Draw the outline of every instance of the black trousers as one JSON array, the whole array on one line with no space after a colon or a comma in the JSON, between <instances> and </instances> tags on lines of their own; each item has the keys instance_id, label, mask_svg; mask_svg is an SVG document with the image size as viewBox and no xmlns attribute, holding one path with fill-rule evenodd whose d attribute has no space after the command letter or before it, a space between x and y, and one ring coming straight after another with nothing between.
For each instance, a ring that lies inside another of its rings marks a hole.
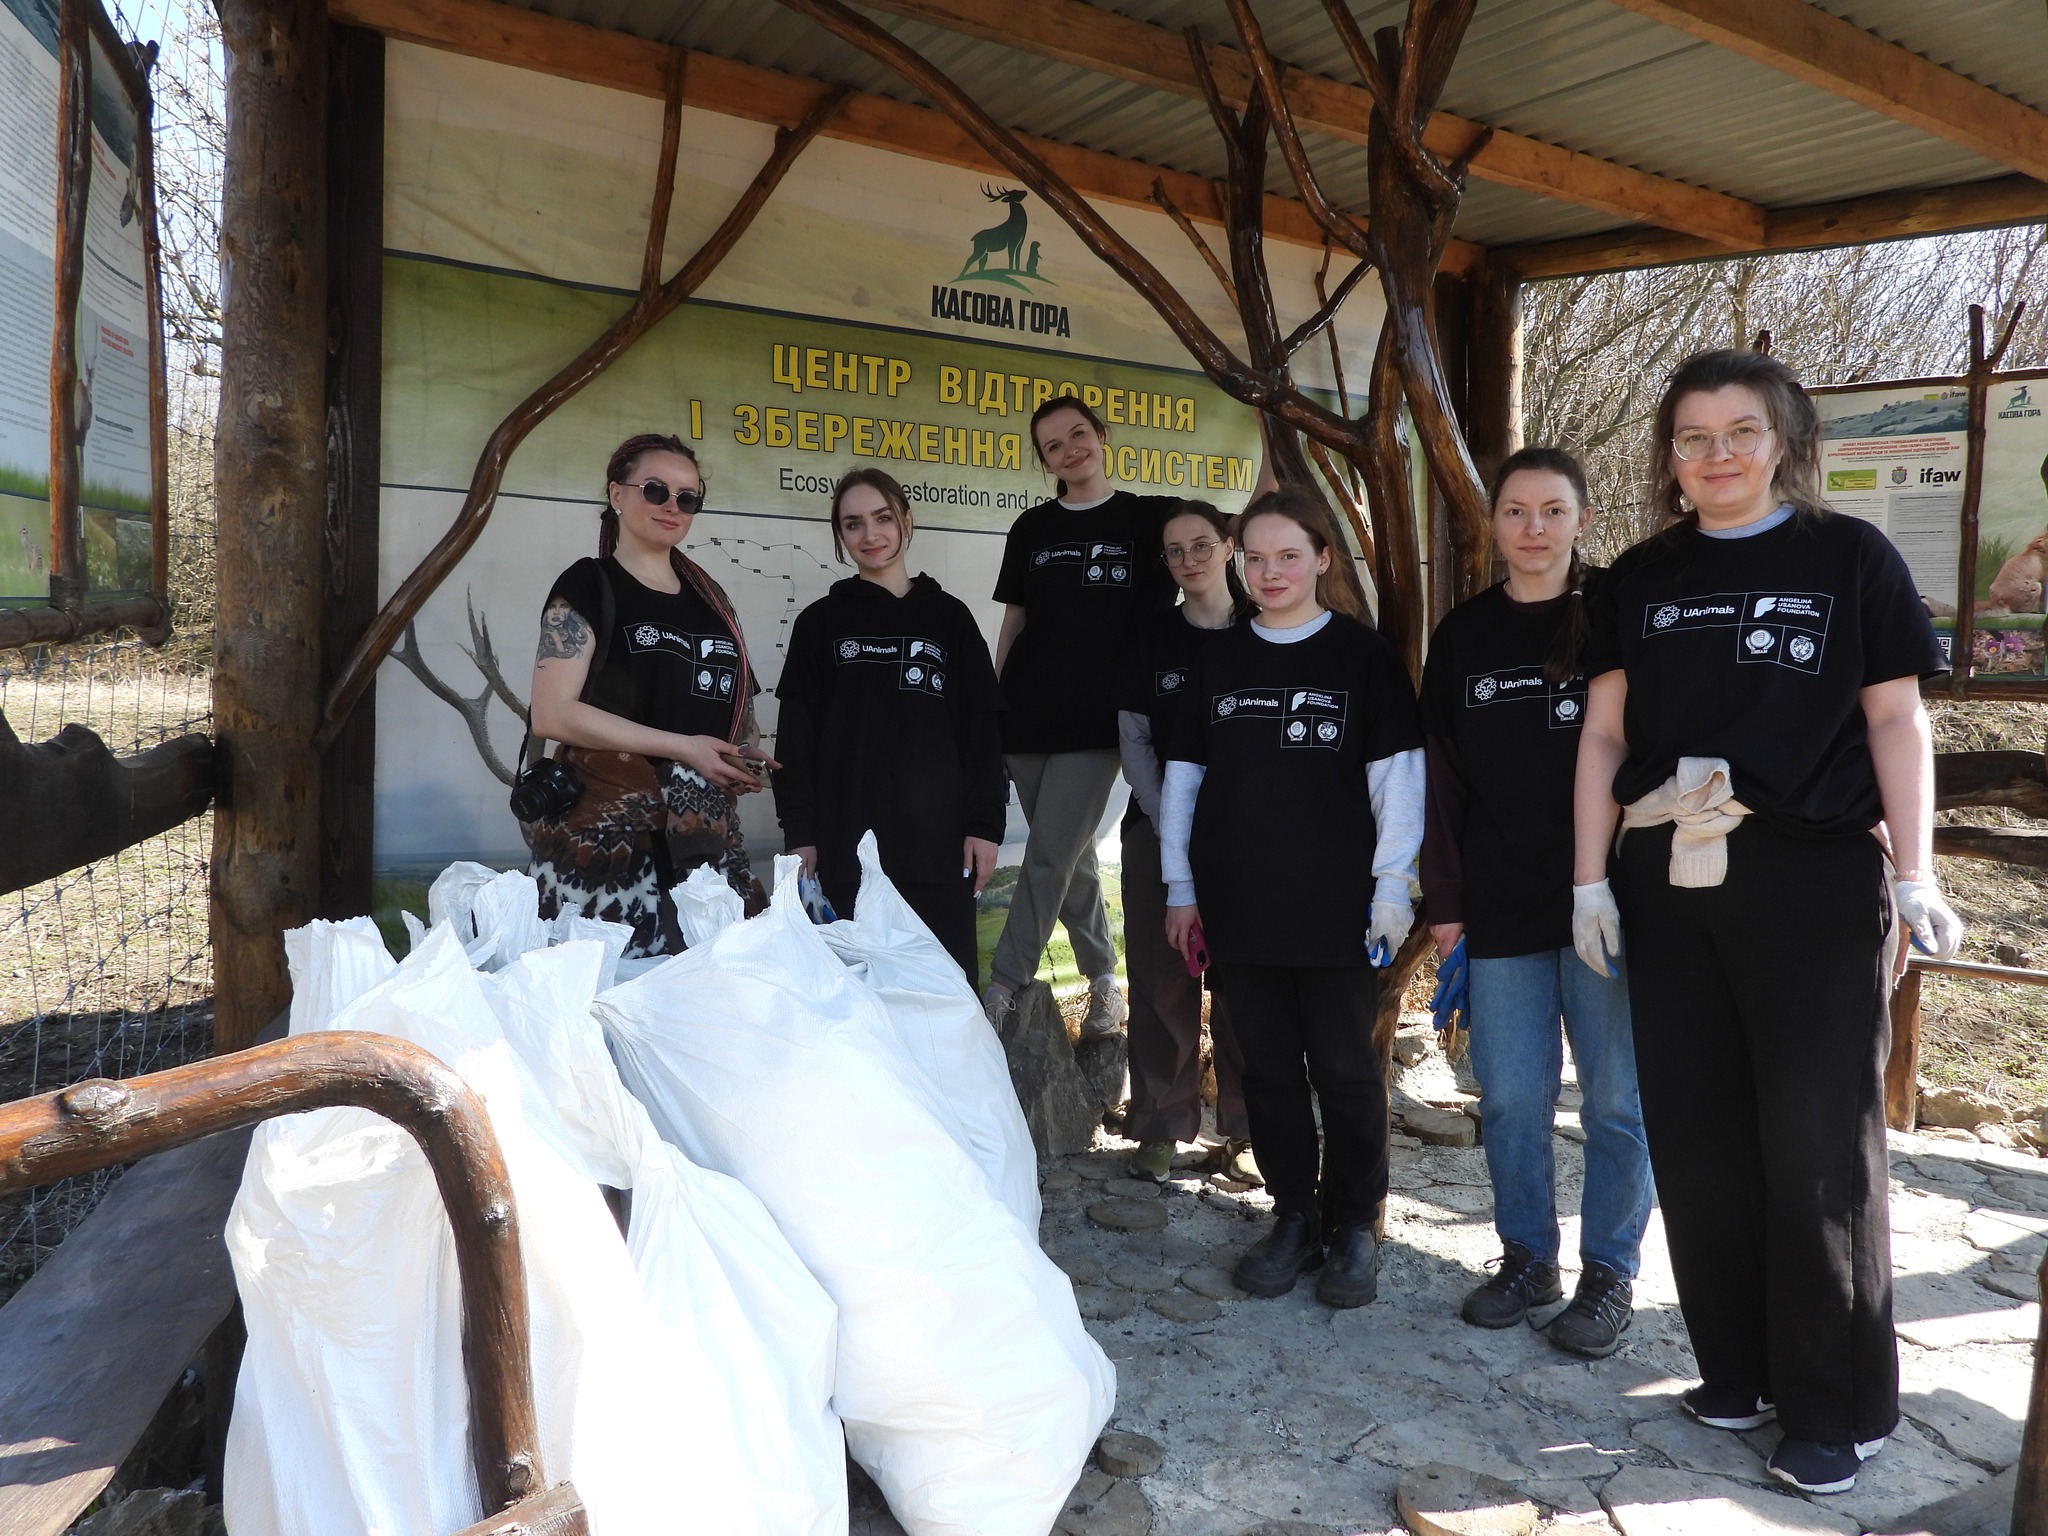
<instances>
[{"instance_id":1,"label":"black trousers","mask_svg":"<svg viewBox=\"0 0 2048 1536\"><path fill-rule=\"evenodd\" d=\"M1217 963L1210 970L1212 983L1229 1010L1230 1026L1242 1055L1244 1096L1254 1151L1278 1213L1321 1214L1323 1232L1371 1221L1388 1188L1388 1098L1380 1060L1372 1042L1378 978L1372 967L1275 967ZM1321 1109L1323 1143L1319 1159L1315 1106Z\"/></svg>"},{"instance_id":2,"label":"black trousers","mask_svg":"<svg viewBox=\"0 0 2048 1536\"><path fill-rule=\"evenodd\" d=\"M1135 1141L1193 1141L1201 1130L1200 1052L1203 980L1188 973L1184 957L1167 943L1164 930L1165 890L1160 870L1160 847L1154 823L1134 805L1122 824L1122 891L1126 966L1129 983L1128 1058L1132 1097L1122 1134ZM1217 1131L1229 1140L1249 1137L1242 1083L1242 1061L1221 996L1211 996L1210 1022L1218 1092Z\"/></svg>"},{"instance_id":3,"label":"black trousers","mask_svg":"<svg viewBox=\"0 0 2048 1536\"><path fill-rule=\"evenodd\" d=\"M979 991L975 898L971 880L964 878L935 882L894 882L899 893L965 973L970 985ZM857 912L858 877L846 881L820 882L837 917L850 919Z\"/></svg>"},{"instance_id":4,"label":"black trousers","mask_svg":"<svg viewBox=\"0 0 2048 1536\"><path fill-rule=\"evenodd\" d=\"M1888 1435L1898 1420L1898 1366L1893 1330L1883 1072L1889 1046L1888 991L1882 953L1888 917L1880 850L1870 836L1794 838L1750 816L1728 837L1728 874L1718 888L1678 889L1667 881L1671 827L1627 832L1612 872L1623 928L1645 1127L1683 1314L1706 1382L1775 1400L1786 1435L1836 1444Z\"/></svg>"}]
</instances>

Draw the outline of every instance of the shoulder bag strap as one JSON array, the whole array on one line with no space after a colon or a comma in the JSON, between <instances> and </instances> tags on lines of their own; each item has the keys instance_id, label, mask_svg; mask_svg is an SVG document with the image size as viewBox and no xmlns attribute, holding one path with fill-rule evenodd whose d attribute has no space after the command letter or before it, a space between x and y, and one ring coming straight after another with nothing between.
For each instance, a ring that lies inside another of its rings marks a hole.
<instances>
[{"instance_id":1,"label":"shoulder bag strap","mask_svg":"<svg viewBox=\"0 0 2048 1536\"><path fill-rule=\"evenodd\" d=\"M735 696L727 739L738 744L750 699L753 677L745 643L738 620L725 596L714 581L678 548L672 550L672 561L681 576L724 623L731 633L738 657Z\"/></svg>"}]
</instances>

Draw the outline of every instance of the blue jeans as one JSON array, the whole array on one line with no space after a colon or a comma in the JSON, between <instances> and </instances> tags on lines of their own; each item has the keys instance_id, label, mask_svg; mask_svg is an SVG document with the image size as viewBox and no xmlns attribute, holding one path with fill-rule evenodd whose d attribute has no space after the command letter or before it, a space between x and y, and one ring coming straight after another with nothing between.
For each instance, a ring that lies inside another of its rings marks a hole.
<instances>
[{"instance_id":1,"label":"blue jeans","mask_svg":"<svg viewBox=\"0 0 2048 1536\"><path fill-rule=\"evenodd\" d=\"M1470 960L1471 1061L1482 1088L1483 1143L1493 1190L1496 1228L1502 1238L1522 1244L1538 1259L1555 1263L1559 1250L1553 1147L1554 1111L1562 1080L1560 1018L1571 1045L1583 1098L1581 1121L1586 1134L1580 1256L1633 1278L1653 1192L1639 1096L1625 970L1614 979L1601 978L1567 948L1520 956Z\"/></svg>"}]
</instances>

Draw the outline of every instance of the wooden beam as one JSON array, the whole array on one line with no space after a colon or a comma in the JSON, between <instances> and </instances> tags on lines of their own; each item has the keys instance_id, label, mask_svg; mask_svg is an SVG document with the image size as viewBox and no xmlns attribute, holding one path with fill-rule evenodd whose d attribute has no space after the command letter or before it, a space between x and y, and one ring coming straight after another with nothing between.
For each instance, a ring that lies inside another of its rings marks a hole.
<instances>
[{"instance_id":1,"label":"wooden beam","mask_svg":"<svg viewBox=\"0 0 2048 1536\"><path fill-rule=\"evenodd\" d=\"M1184 37L1169 28L1117 15L1084 0L865 0L866 6L1138 84L1199 100L1201 89ZM1483 180L1697 236L1727 249L1745 249L1762 239L1764 210L1740 199L1496 128L1471 162L1471 173ZM1283 89L1299 127L1363 145L1368 141L1373 99L1365 88L1283 65ZM1236 49L1209 44L1205 51L1219 88L1231 105L1242 106L1253 86L1252 62ZM1446 161L1458 157L1488 125L1439 111L1429 121L1423 142Z\"/></svg>"},{"instance_id":2,"label":"wooden beam","mask_svg":"<svg viewBox=\"0 0 2048 1536\"><path fill-rule=\"evenodd\" d=\"M185 735L125 758L115 756L97 735L82 725L68 724L49 742L22 744L8 722L0 715L0 892L13 892L72 870L181 824L205 810L214 794L215 750L205 735Z\"/></svg>"},{"instance_id":3,"label":"wooden beam","mask_svg":"<svg viewBox=\"0 0 2048 1536\"><path fill-rule=\"evenodd\" d=\"M1774 69L2031 177L2048 181L2048 115L1802 0L1614 0L1615 4Z\"/></svg>"},{"instance_id":4,"label":"wooden beam","mask_svg":"<svg viewBox=\"0 0 2048 1536\"><path fill-rule=\"evenodd\" d=\"M1768 211L1762 252L1827 248L2012 225L2048 219L2048 185L2020 175L1938 188L1887 193L1839 202ZM1494 248L1489 259L1512 267L1528 280L1651 267L1721 258L1730 254L1707 242L1654 229L1637 229L1560 241Z\"/></svg>"},{"instance_id":5,"label":"wooden beam","mask_svg":"<svg viewBox=\"0 0 2048 1536\"><path fill-rule=\"evenodd\" d=\"M375 30L388 37L657 99L663 96L668 48L639 38L485 0L328 0L332 20ZM1175 203L1194 220L1219 227L1225 223L1215 188L1206 178L1022 133L1019 138L1078 191L1107 202L1156 210L1150 191L1161 180ZM927 108L857 91L826 126L823 135L982 172L1004 174L1000 166L945 115ZM693 51L686 76L685 105L779 126L794 126L832 87L824 82ZM1268 195L1263 211L1267 237L1320 249L1324 234L1298 200ZM1455 240L1445 259L1446 270L1467 271L1484 259L1482 247Z\"/></svg>"}]
</instances>

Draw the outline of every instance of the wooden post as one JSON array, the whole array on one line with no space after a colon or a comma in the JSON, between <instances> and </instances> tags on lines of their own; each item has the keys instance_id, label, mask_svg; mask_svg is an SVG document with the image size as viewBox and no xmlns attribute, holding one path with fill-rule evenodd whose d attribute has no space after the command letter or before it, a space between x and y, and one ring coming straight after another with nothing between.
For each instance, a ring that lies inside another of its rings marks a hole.
<instances>
[{"instance_id":1,"label":"wooden post","mask_svg":"<svg viewBox=\"0 0 2048 1536\"><path fill-rule=\"evenodd\" d=\"M329 676L360 639L377 613L380 509L381 341L383 258L384 38L375 32L336 26L331 38L328 167L330 325L327 332L327 414L328 491L325 507L325 566L321 634ZM321 827L320 914L334 920L371 910L374 815L375 717L373 679L362 701L321 756Z\"/></svg>"},{"instance_id":2,"label":"wooden post","mask_svg":"<svg viewBox=\"0 0 2048 1536\"><path fill-rule=\"evenodd\" d=\"M1472 283L1474 307L1468 350L1470 414L1467 429L1474 459L1482 474L1490 477L1500 462L1522 446L1523 337L1520 275L1504 264L1491 264Z\"/></svg>"},{"instance_id":3,"label":"wooden post","mask_svg":"<svg viewBox=\"0 0 2048 1536\"><path fill-rule=\"evenodd\" d=\"M1922 971L1909 967L1890 999L1891 1043L1885 1074L1886 1122L1891 1129L1910 1132L1917 1126L1917 1075L1920 1052L1920 1002Z\"/></svg>"},{"instance_id":4,"label":"wooden post","mask_svg":"<svg viewBox=\"0 0 2048 1536\"><path fill-rule=\"evenodd\" d=\"M1431 320L1455 419L1470 444L1472 431L1474 314L1476 286L1456 274L1440 271L1433 282ZM1452 532L1453 509L1434 473L1431 477L1429 543L1430 630L1468 593Z\"/></svg>"},{"instance_id":5,"label":"wooden post","mask_svg":"<svg viewBox=\"0 0 2048 1536\"><path fill-rule=\"evenodd\" d=\"M92 162L90 129L92 53L86 5L70 0L59 7L59 205L55 229L53 331L50 367L50 604L64 615L66 628L74 632L88 585L84 564L80 498L82 472L78 420L77 318L81 295Z\"/></svg>"},{"instance_id":6,"label":"wooden post","mask_svg":"<svg viewBox=\"0 0 2048 1536\"><path fill-rule=\"evenodd\" d=\"M216 1044L221 1051L245 1047L290 998L280 934L319 912L319 764L311 743L319 712L323 515L326 499L327 210L326 179L327 20L321 0L219 0L226 59L227 140L222 213L223 337L216 475L219 550L214 718L223 776L213 858L211 924L216 986Z\"/></svg>"}]
</instances>

